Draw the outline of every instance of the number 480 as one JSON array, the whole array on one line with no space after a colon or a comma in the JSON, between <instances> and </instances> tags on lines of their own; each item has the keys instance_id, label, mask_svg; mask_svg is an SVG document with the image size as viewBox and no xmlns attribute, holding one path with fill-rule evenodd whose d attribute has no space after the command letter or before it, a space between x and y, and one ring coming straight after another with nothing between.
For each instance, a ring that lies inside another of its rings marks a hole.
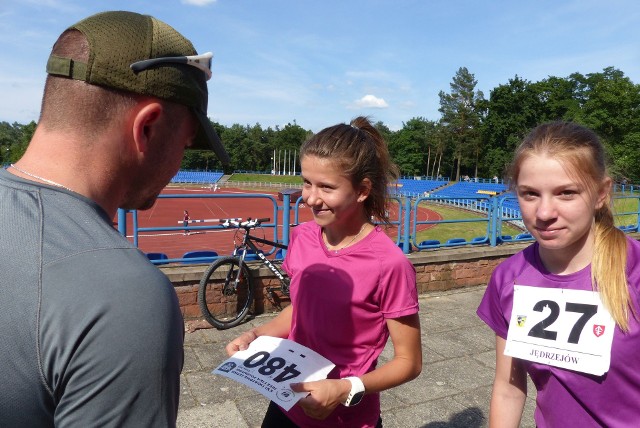
<instances>
[{"instance_id":1,"label":"number 480","mask_svg":"<svg viewBox=\"0 0 640 428\"><path fill-rule=\"evenodd\" d=\"M302 374L296 369L297 365L292 363L285 367L287 362L284 358L278 357L268 358L270 357L270 353L266 351L260 351L249 357L243 362L243 365L249 368L257 367L263 365L258 370L259 373L265 376L269 376L273 374L278 370L283 369L278 375L273 378L273 381L277 382L281 382L292 379Z\"/></svg>"}]
</instances>

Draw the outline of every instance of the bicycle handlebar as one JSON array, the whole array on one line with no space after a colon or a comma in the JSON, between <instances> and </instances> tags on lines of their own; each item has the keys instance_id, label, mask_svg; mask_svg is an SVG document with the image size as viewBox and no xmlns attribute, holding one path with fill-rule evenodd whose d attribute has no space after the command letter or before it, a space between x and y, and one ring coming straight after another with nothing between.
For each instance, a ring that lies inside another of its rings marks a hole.
<instances>
[{"instance_id":1,"label":"bicycle handlebar","mask_svg":"<svg viewBox=\"0 0 640 428\"><path fill-rule=\"evenodd\" d=\"M227 228L243 228L248 229L252 228L259 227L262 223L270 221L270 218L261 218L255 219L247 218L247 220L241 222L242 218L231 218L227 219L221 219L220 222L222 227Z\"/></svg>"}]
</instances>

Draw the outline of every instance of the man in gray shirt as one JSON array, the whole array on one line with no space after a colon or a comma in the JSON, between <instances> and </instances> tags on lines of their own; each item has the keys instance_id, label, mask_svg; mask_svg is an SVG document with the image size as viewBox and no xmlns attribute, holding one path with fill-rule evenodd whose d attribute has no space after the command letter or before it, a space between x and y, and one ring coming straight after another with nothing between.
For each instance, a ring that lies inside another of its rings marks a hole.
<instances>
[{"instance_id":1,"label":"man in gray shirt","mask_svg":"<svg viewBox=\"0 0 640 428\"><path fill-rule=\"evenodd\" d=\"M117 208L144 209L151 207L160 192L178 170L185 148L213 148L225 164L229 159L206 114L211 54L197 56L192 44L172 27L151 17L128 12L105 12L85 19L64 31L54 46L46 68L48 73L38 127L23 158L0 174L0 425L13 427L66 426L109 426L154 427L175 426L180 392L179 378L183 363L183 323L175 292L167 278L111 226Z\"/></svg>"}]
</instances>

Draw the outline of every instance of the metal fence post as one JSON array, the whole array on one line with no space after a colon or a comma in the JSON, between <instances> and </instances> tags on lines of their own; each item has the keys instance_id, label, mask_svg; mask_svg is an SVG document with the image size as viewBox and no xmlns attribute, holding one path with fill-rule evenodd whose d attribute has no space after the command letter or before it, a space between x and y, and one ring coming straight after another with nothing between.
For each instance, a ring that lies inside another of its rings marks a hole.
<instances>
[{"instance_id":1,"label":"metal fence post","mask_svg":"<svg viewBox=\"0 0 640 428\"><path fill-rule=\"evenodd\" d=\"M490 210L488 214L490 218L491 229L489 239L490 237L490 246L497 246L497 232L498 228L497 225L500 217L499 212L499 205L498 198L491 198Z\"/></svg>"},{"instance_id":2,"label":"metal fence post","mask_svg":"<svg viewBox=\"0 0 640 428\"><path fill-rule=\"evenodd\" d=\"M282 244L288 245L289 240L290 224L290 214L291 206L290 208L291 198L289 193L283 192L283 202L282 209L283 213L282 236ZM286 250L283 250L283 255L286 254ZM277 227L276 232L277 234Z\"/></svg>"},{"instance_id":3,"label":"metal fence post","mask_svg":"<svg viewBox=\"0 0 640 428\"><path fill-rule=\"evenodd\" d=\"M118 229L119 233L125 237L127 236L126 219L126 210L121 208L118 208L117 214L118 222Z\"/></svg>"},{"instance_id":4,"label":"metal fence post","mask_svg":"<svg viewBox=\"0 0 640 428\"><path fill-rule=\"evenodd\" d=\"M403 231L403 251L406 255L410 252L411 246L410 221L411 215L410 217L411 211L411 197L406 197L403 202L404 208L403 225L402 223Z\"/></svg>"}]
</instances>

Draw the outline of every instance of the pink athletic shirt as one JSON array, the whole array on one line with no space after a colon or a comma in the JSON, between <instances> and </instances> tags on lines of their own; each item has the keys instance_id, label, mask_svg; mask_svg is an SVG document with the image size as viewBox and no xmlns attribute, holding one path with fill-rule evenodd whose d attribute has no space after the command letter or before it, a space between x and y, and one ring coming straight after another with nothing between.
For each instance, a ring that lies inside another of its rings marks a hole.
<instances>
[{"instance_id":1,"label":"pink athletic shirt","mask_svg":"<svg viewBox=\"0 0 640 428\"><path fill-rule=\"evenodd\" d=\"M535 421L539 428L554 427L578 427L582 428L600 426L613 428L639 426L640 419L640 323L631 316L629 321L630 333L624 334L616 325L611 352L611 363L609 371L602 376L591 375L537 363L522 360L537 390ZM535 243L501 263L493 273L482 301L477 311L478 316L501 337L506 339L513 305L513 284L552 288L583 290L592 290L590 265L578 272L567 275L555 275L546 271L538 256L538 244ZM636 309L640 308L640 243L628 237L627 275L630 297Z\"/></svg>"},{"instance_id":2,"label":"pink athletic shirt","mask_svg":"<svg viewBox=\"0 0 640 428\"><path fill-rule=\"evenodd\" d=\"M418 312L415 269L402 252L378 226L363 239L355 244L337 252L327 250L322 238L321 229L315 222L307 222L292 229L289 247L283 266L291 278L290 296L293 307L291 330L288 338L312 349L332 361L337 366L328 376L335 379L350 376L360 376L375 369L377 360L389 337L386 320L414 314ZM294 406L287 414L290 419L301 427L375 427L380 415L380 394L367 394L359 404L350 408L339 405L327 419L319 421L307 417L299 406Z\"/></svg>"}]
</instances>

